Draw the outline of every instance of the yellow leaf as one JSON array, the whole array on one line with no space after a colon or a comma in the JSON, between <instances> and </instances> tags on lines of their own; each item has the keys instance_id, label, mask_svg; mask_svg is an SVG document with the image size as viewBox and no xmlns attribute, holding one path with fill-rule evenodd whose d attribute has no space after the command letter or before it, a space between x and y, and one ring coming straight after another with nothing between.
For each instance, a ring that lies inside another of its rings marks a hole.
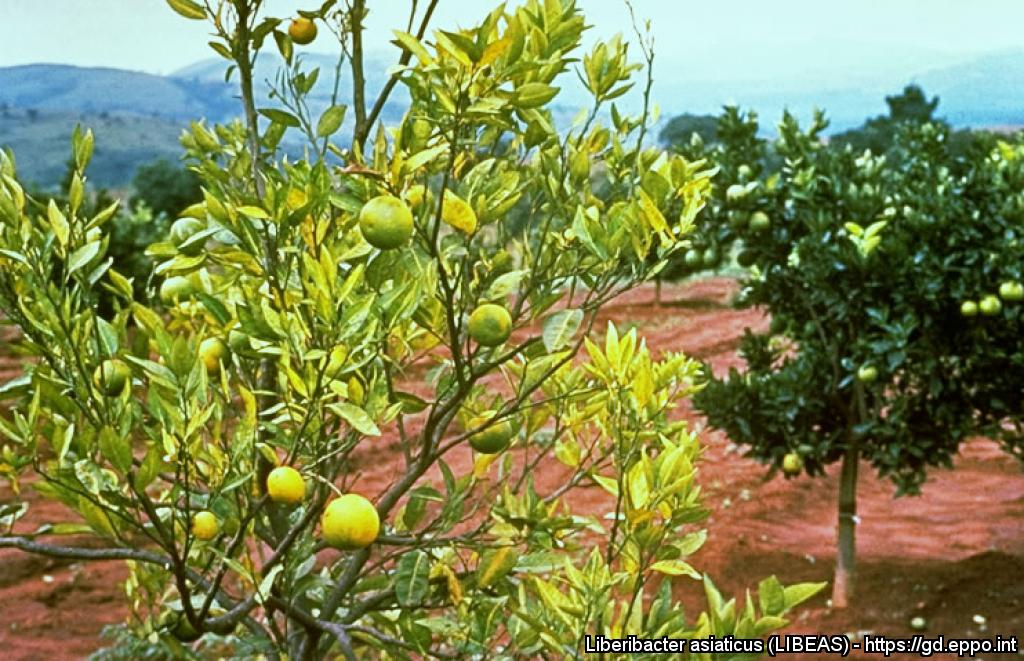
<instances>
[{"instance_id":1,"label":"yellow leaf","mask_svg":"<svg viewBox=\"0 0 1024 661\"><path fill-rule=\"evenodd\" d=\"M471 206L465 201L450 191L445 191L442 209L442 220L447 224L467 234L472 234L477 229L477 217Z\"/></svg>"},{"instance_id":2,"label":"yellow leaf","mask_svg":"<svg viewBox=\"0 0 1024 661\"><path fill-rule=\"evenodd\" d=\"M474 461L474 467L473 474L476 479L481 479L486 477L492 464L501 454L477 454Z\"/></svg>"},{"instance_id":3,"label":"yellow leaf","mask_svg":"<svg viewBox=\"0 0 1024 661\"><path fill-rule=\"evenodd\" d=\"M509 37L504 37L489 44L485 49L479 61L478 66L482 68L490 64L495 60L506 52L510 46L512 42Z\"/></svg>"},{"instance_id":4,"label":"yellow leaf","mask_svg":"<svg viewBox=\"0 0 1024 661\"><path fill-rule=\"evenodd\" d=\"M491 585L506 575L515 565L519 555L518 551L513 547L505 546L496 549L485 551L476 570L477 586L482 588Z\"/></svg>"},{"instance_id":5,"label":"yellow leaf","mask_svg":"<svg viewBox=\"0 0 1024 661\"><path fill-rule=\"evenodd\" d=\"M669 225L660 211L645 191L642 188L638 190L640 199L639 200L640 208L651 227L657 232L666 232L670 235L674 236Z\"/></svg>"},{"instance_id":6,"label":"yellow leaf","mask_svg":"<svg viewBox=\"0 0 1024 661\"><path fill-rule=\"evenodd\" d=\"M305 205L307 201L307 197L304 191L294 188L290 188L286 197L286 204L289 209L293 211Z\"/></svg>"}]
</instances>

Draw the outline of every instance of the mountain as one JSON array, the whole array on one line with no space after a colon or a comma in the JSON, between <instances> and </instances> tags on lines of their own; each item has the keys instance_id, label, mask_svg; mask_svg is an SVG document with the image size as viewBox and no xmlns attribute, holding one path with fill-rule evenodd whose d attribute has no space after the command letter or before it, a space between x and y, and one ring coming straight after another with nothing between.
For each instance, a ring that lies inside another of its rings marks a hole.
<instances>
[{"instance_id":1,"label":"mountain","mask_svg":"<svg viewBox=\"0 0 1024 661\"><path fill-rule=\"evenodd\" d=\"M0 69L0 104L15 108L94 114L106 113L135 116L147 116L184 121L201 117L219 121L236 111L237 103L232 97L233 90L223 83L175 78L110 68L84 68L67 65L33 64Z\"/></svg>"},{"instance_id":2,"label":"mountain","mask_svg":"<svg viewBox=\"0 0 1024 661\"><path fill-rule=\"evenodd\" d=\"M938 113L955 125L973 126L1024 125L1024 51L1015 50L992 54L961 64L925 72L915 77L914 81L930 94L938 94L940 98Z\"/></svg>"},{"instance_id":3,"label":"mountain","mask_svg":"<svg viewBox=\"0 0 1024 661\"><path fill-rule=\"evenodd\" d=\"M181 157L179 138L185 122L156 117L101 112L97 114L62 111L0 107L0 146L14 153L19 178L30 185L45 188L53 187L62 180L71 151L70 141L73 128L78 123L93 130L96 140L92 162L87 172L89 181L96 186L114 189L126 188L138 166L162 158L175 162Z\"/></svg>"},{"instance_id":4,"label":"mountain","mask_svg":"<svg viewBox=\"0 0 1024 661\"><path fill-rule=\"evenodd\" d=\"M91 174L93 181L109 186L125 186L138 166L159 157L177 158L181 153L176 139L189 121L202 118L220 123L238 115L237 78L224 82L225 61L210 58L165 76L108 68L84 68L65 65L38 64L0 68L0 146L14 148L24 177L46 187L59 182L68 153L67 138L76 122L91 126L97 134L97 149ZM806 119L814 106L826 109L833 132L860 125L866 118L885 113L884 95L899 91L908 82L920 83L928 94L941 96L937 114L958 127L1024 125L1024 49L992 54L902 76L895 65L883 73L862 72L829 80L817 75L776 80L696 79L683 70L656 63L655 101L662 107L664 120L679 112L717 113L723 104L732 103L759 111L764 128L770 131L786 108ZM303 69L320 68L319 79L308 101L314 120L330 104L337 59L319 54L302 54ZM565 89L556 99L556 126L567 127L586 97L571 72L557 82ZM395 62L394 51L366 54L367 96L374 99ZM256 69L258 104L270 106L269 93L283 61L273 53L260 57ZM391 125L400 120L408 97L400 84L382 113L381 120ZM351 98L351 79L347 62L342 65L338 98L344 104ZM637 104L636 89L620 103L632 110ZM352 112L345 121L351 127Z\"/></svg>"}]
</instances>

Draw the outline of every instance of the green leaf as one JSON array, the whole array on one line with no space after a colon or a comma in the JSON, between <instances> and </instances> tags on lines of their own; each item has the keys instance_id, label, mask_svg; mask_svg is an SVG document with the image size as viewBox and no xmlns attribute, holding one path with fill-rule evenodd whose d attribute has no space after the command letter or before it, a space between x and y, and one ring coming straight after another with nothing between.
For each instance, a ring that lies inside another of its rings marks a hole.
<instances>
[{"instance_id":1,"label":"green leaf","mask_svg":"<svg viewBox=\"0 0 1024 661\"><path fill-rule=\"evenodd\" d=\"M826 582L819 582L817 583L803 583L785 587L783 591L784 595L785 609L790 609L809 599L826 587Z\"/></svg>"},{"instance_id":2,"label":"green leaf","mask_svg":"<svg viewBox=\"0 0 1024 661\"><path fill-rule=\"evenodd\" d=\"M32 380L30 375L23 374L15 378L0 384L0 400L5 399L9 399L23 394L27 392Z\"/></svg>"},{"instance_id":3,"label":"green leaf","mask_svg":"<svg viewBox=\"0 0 1024 661\"><path fill-rule=\"evenodd\" d=\"M784 612L786 607L786 602L784 590L777 578L774 575L760 581L758 588L758 597L760 606L762 613L769 615L777 615Z\"/></svg>"},{"instance_id":4,"label":"green leaf","mask_svg":"<svg viewBox=\"0 0 1024 661\"><path fill-rule=\"evenodd\" d=\"M650 570L669 575L676 576L686 575L699 581L703 576L688 563L682 560L675 559L673 560L662 560L651 565Z\"/></svg>"},{"instance_id":5,"label":"green leaf","mask_svg":"<svg viewBox=\"0 0 1024 661\"><path fill-rule=\"evenodd\" d=\"M97 317L96 321L101 341L102 341L104 354L108 356L113 356L118 352L119 344L117 332L112 325L103 318Z\"/></svg>"},{"instance_id":6,"label":"green leaf","mask_svg":"<svg viewBox=\"0 0 1024 661\"><path fill-rule=\"evenodd\" d=\"M425 400L411 393L402 391L394 391L395 398L401 405L403 414L415 414L421 412L427 408L428 404Z\"/></svg>"},{"instance_id":7,"label":"green leaf","mask_svg":"<svg viewBox=\"0 0 1024 661\"><path fill-rule=\"evenodd\" d=\"M93 241L78 248L71 256L68 263L68 271L69 275L75 272L90 262L99 252L101 245L100 241Z\"/></svg>"},{"instance_id":8,"label":"green leaf","mask_svg":"<svg viewBox=\"0 0 1024 661\"><path fill-rule=\"evenodd\" d=\"M578 309L570 309L557 312L546 319L543 326L542 338L545 348L550 352L560 350L570 343L580 327L584 317L583 311Z\"/></svg>"},{"instance_id":9,"label":"green leaf","mask_svg":"<svg viewBox=\"0 0 1024 661\"><path fill-rule=\"evenodd\" d=\"M276 123L289 127L300 127L300 120L290 113L274 108L262 108L257 111L265 117Z\"/></svg>"},{"instance_id":10,"label":"green leaf","mask_svg":"<svg viewBox=\"0 0 1024 661\"><path fill-rule=\"evenodd\" d=\"M543 83L534 82L524 84L516 89L516 104L522 108L534 108L543 106L555 97L559 93L559 88L553 87Z\"/></svg>"},{"instance_id":11,"label":"green leaf","mask_svg":"<svg viewBox=\"0 0 1024 661\"><path fill-rule=\"evenodd\" d=\"M127 439L121 438L114 430L109 427L104 427L100 432L98 444L101 454L110 462L112 466L123 474L125 474L131 469L132 463L132 455L130 443Z\"/></svg>"},{"instance_id":12,"label":"green leaf","mask_svg":"<svg viewBox=\"0 0 1024 661\"><path fill-rule=\"evenodd\" d=\"M317 126L316 133L318 137L326 137L335 133L341 126L344 120L347 106L343 105L334 105L324 111L319 120Z\"/></svg>"},{"instance_id":13,"label":"green leaf","mask_svg":"<svg viewBox=\"0 0 1024 661\"><path fill-rule=\"evenodd\" d=\"M414 550L402 556L397 565L395 579L395 591L398 602L404 606L412 606L420 604L427 594L429 587L428 579L430 567L430 559L424 551Z\"/></svg>"},{"instance_id":14,"label":"green leaf","mask_svg":"<svg viewBox=\"0 0 1024 661\"><path fill-rule=\"evenodd\" d=\"M418 152L407 160L403 166L404 171L411 174L424 165L434 160L447 152L448 148L448 144L441 144Z\"/></svg>"},{"instance_id":15,"label":"green leaf","mask_svg":"<svg viewBox=\"0 0 1024 661\"><path fill-rule=\"evenodd\" d=\"M202 20L206 17L205 12L201 6L192 0L167 0L168 5L176 12L183 17L193 20Z\"/></svg>"},{"instance_id":16,"label":"green leaf","mask_svg":"<svg viewBox=\"0 0 1024 661\"><path fill-rule=\"evenodd\" d=\"M291 64L294 51L294 46L292 41L284 31L275 28L273 35L275 42L282 57L286 63Z\"/></svg>"},{"instance_id":17,"label":"green leaf","mask_svg":"<svg viewBox=\"0 0 1024 661\"><path fill-rule=\"evenodd\" d=\"M65 248L69 242L70 227L64 215L59 209L52 198L49 202L47 209L48 220L60 245Z\"/></svg>"},{"instance_id":18,"label":"green leaf","mask_svg":"<svg viewBox=\"0 0 1024 661\"><path fill-rule=\"evenodd\" d=\"M412 35L402 31L394 30L393 33L396 37L397 44L401 47L417 57L423 65L432 63L434 60L426 49L418 39Z\"/></svg>"},{"instance_id":19,"label":"green leaf","mask_svg":"<svg viewBox=\"0 0 1024 661\"><path fill-rule=\"evenodd\" d=\"M485 298L489 299L503 299L517 289L524 276L526 276L529 272L525 270L516 270L504 274L495 279L488 288Z\"/></svg>"},{"instance_id":20,"label":"green leaf","mask_svg":"<svg viewBox=\"0 0 1024 661\"><path fill-rule=\"evenodd\" d=\"M380 436L381 432L369 415L366 411L359 407L349 403L338 403L332 404L328 407L342 418L354 429L362 434L369 436Z\"/></svg>"},{"instance_id":21,"label":"green leaf","mask_svg":"<svg viewBox=\"0 0 1024 661\"><path fill-rule=\"evenodd\" d=\"M197 292L196 296L203 304L207 309L221 325L227 325L231 319L230 315L223 303L207 294L201 292Z\"/></svg>"}]
</instances>

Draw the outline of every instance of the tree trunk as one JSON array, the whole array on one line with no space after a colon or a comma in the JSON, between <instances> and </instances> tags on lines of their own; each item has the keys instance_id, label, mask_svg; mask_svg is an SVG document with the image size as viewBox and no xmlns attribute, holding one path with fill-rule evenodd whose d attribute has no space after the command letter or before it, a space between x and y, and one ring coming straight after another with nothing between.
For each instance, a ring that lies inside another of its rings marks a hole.
<instances>
[{"instance_id":1,"label":"tree trunk","mask_svg":"<svg viewBox=\"0 0 1024 661\"><path fill-rule=\"evenodd\" d=\"M859 457L858 442L850 435L847 451L843 458L838 505L838 531L837 556L833 587L832 604L834 608L846 608L854 597L856 572L855 559L856 506L856 492Z\"/></svg>"}]
</instances>

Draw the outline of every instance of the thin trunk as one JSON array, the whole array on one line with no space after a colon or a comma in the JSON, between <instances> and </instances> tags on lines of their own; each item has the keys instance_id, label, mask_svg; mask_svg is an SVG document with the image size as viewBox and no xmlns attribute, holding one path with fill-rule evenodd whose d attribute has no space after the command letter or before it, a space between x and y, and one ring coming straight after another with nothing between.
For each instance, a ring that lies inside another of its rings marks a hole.
<instances>
[{"instance_id":1,"label":"thin trunk","mask_svg":"<svg viewBox=\"0 0 1024 661\"><path fill-rule=\"evenodd\" d=\"M856 492L860 452L860 441L854 434L852 425L847 428L847 449L842 462L838 506L837 557L833 588L833 608L845 608L850 605L855 594L856 572L856 527L857 523ZM861 383L854 382L854 391L855 421L862 422L868 417L864 391Z\"/></svg>"},{"instance_id":2,"label":"thin trunk","mask_svg":"<svg viewBox=\"0 0 1024 661\"><path fill-rule=\"evenodd\" d=\"M859 456L859 448L857 442L851 438L847 451L843 458L838 506L838 548L834 579L832 600L834 608L846 608L850 603L854 595L856 569L855 560L856 496Z\"/></svg>"}]
</instances>

